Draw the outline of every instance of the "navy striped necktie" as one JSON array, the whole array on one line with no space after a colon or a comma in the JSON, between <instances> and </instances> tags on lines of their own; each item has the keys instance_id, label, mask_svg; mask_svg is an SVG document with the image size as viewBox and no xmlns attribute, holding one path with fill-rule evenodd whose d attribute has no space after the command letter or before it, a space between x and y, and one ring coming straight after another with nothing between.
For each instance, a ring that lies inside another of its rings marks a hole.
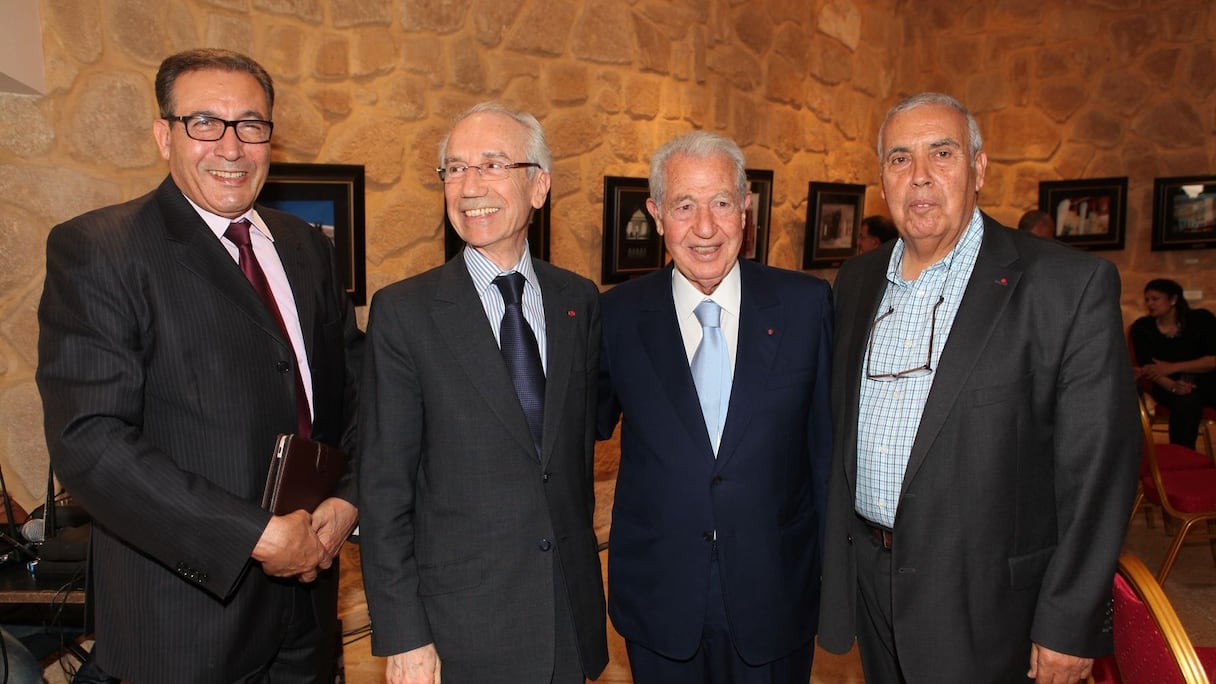
<instances>
[{"instance_id":1,"label":"navy striped necktie","mask_svg":"<svg viewBox=\"0 0 1216 684\"><path fill-rule=\"evenodd\" d=\"M525 281L524 276L516 271L496 277L493 281L502 295L505 307L500 327L500 348L531 432L538 456L541 452L543 428L545 379L536 337L524 317L522 309L522 298Z\"/></svg>"}]
</instances>

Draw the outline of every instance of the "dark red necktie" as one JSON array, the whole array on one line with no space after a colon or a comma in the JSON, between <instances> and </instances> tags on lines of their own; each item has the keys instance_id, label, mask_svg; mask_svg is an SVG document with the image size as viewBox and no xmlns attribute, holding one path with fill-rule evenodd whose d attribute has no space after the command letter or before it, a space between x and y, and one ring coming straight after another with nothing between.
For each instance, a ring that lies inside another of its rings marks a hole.
<instances>
[{"instance_id":1,"label":"dark red necktie","mask_svg":"<svg viewBox=\"0 0 1216 684\"><path fill-rule=\"evenodd\" d=\"M538 456L541 452L544 409L545 378L535 335L524 317L522 310L522 297L525 280L524 276L516 271L495 278L493 284L498 287L503 298L505 307L504 315L500 325L500 348L531 432Z\"/></svg>"},{"instance_id":2,"label":"dark red necktie","mask_svg":"<svg viewBox=\"0 0 1216 684\"><path fill-rule=\"evenodd\" d=\"M279 326L292 352L292 366L295 370L297 426L298 434L307 437L311 437L311 421L308 400L298 362L296 362L291 339L266 277L257 260L252 248L250 234L250 223L246 218L231 223L224 236L238 247L239 268L259 296L265 306Z\"/></svg>"}]
</instances>

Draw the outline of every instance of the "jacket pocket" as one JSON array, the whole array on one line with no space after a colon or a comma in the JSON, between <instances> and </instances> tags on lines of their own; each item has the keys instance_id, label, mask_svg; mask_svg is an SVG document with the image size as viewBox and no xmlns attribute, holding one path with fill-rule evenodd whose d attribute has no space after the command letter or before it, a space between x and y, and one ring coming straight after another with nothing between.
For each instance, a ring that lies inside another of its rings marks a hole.
<instances>
[{"instance_id":1,"label":"jacket pocket","mask_svg":"<svg viewBox=\"0 0 1216 684\"><path fill-rule=\"evenodd\" d=\"M1057 546L1053 545L1028 554L1012 557L1008 560L1010 572L1010 584L1013 589L1025 589L1035 587L1040 584Z\"/></svg>"},{"instance_id":2,"label":"jacket pocket","mask_svg":"<svg viewBox=\"0 0 1216 684\"><path fill-rule=\"evenodd\" d=\"M424 596L435 596L470 589L480 585L483 577L483 561L481 557L472 557L434 565L419 565L419 583L418 594Z\"/></svg>"}]
</instances>

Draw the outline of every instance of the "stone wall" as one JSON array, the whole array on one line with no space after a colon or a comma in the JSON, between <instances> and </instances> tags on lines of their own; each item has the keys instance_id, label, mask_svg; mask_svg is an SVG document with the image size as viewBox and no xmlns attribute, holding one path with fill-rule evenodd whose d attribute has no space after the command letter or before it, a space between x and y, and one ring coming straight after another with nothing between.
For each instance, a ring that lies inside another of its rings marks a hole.
<instances>
[{"instance_id":1,"label":"stone wall","mask_svg":"<svg viewBox=\"0 0 1216 684\"><path fill-rule=\"evenodd\" d=\"M1189 287L1216 293L1212 251L1156 253L1148 250L1153 177L1216 172L1216 49L1216 10L1202 0L1065 0L1059 3L862 0L181 0L41 0L48 91L44 96L0 95L0 287L0 462L17 501L32 504L39 498L47 463L33 378L45 235L52 225L89 209L138 195L154 187L166 172L151 138L154 70L164 54L194 46L217 46L248 52L273 72L279 88L274 156L279 161L365 164L367 176L367 259L369 292L442 262L442 188L434 174L436 147L452 115L479 101L496 98L532 111L546 126L556 161L552 200L552 262L599 279L603 175L645 176L650 152L669 137L697 128L723 131L743 144L750 167L775 170L769 263L795 269L802 253L808 181L866 183L868 213L886 211L876 185L875 134L885 110L902 95L934 88L955 94L977 111L992 159L981 206L1008 224L1036 204L1039 179L1129 176L1127 248L1106 253L1125 273L1124 305L1128 320L1139 312L1139 288L1150 275L1172 273Z\"/></svg>"}]
</instances>

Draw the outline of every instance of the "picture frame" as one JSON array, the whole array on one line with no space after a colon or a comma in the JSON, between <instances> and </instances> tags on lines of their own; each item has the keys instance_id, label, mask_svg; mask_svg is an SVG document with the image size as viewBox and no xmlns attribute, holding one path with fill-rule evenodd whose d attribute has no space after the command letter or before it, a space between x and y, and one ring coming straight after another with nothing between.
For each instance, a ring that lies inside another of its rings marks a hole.
<instances>
[{"instance_id":1,"label":"picture frame","mask_svg":"<svg viewBox=\"0 0 1216 684\"><path fill-rule=\"evenodd\" d=\"M768 243L770 234L774 171L770 170L747 169L746 174L751 195L751 201L745 223L743 242L740 252L740 257L767 264Z\"/></svg>"},{"instance_id":2,"label":"picture frame","mask_svg":"<svg viewBox=\"0 0 1216 684\"><path fill-rule=\"evenodd\" d=\"M810 182L808 186L807 220L802 265L802 269L836 268L857 252L857 240L864 207L866 185L860 184Z\"/></svg>"},{"instance_id":3,"label":"picture frame","mask_svg":"<svg viewBox=\"0 0 1216 684\"><path fill-rule=\"evenodd\" d=\"M1154 194L1151 251L1216 248L1216 175L1154 178Z\"/></svg>"},{"instance_id":4,"label":"picture frame","mask_svg":"<svg viewBox=\"0 0 1216 684\"><path fill-rule=\"evenodd\" d=\"M337 267L345 289L353 304L357 306L366 304L365 191L365 173L363 165L295 163L270 163L267 179L258 197L257 203L293 214L321 230L334 244Z\"/></svg>"},{"instance_id":5,"label":"picture frame","mask_svg":"<svg viewBox=\"0 0 1216 684\"><path fill-rule=\"evenodd\" d=\"M664 264L664 246L654 218L646 207L646 201L650 195L647 178L605 176L604 181L604 204L601 283L610 284L623 282L631 278L661 269Z\"/></svg>"},{"instance_id":6,"label":"picture frame","mask_svg":"<svg viewBox=\"0 0 1216 684\"><path fill-rule=\"evenodd\" d=\"M1040 181L1039 186L1039 209L1051 215L1055 225L1055 238L1059 241L1090 251L1122 249L1124 244L1127 198L1127 177L1122 177L1053 181Z\"/></svg>"},{"instance_id":7,"label":"picture frame","mask_svg":"<svg viewBox=\"0 0 1216 684\"><path fill-rule=\"evenodd\" d=\"M550 195L547 194L545 202L540 209L533 209L528 228L528 239L529 251L534 258L545 261L550 261L551 212ZM447 214L445 204L444 213L444 238L445 262L458 255L465 243L456 231Z\"/></svg>"}]
</instances>

